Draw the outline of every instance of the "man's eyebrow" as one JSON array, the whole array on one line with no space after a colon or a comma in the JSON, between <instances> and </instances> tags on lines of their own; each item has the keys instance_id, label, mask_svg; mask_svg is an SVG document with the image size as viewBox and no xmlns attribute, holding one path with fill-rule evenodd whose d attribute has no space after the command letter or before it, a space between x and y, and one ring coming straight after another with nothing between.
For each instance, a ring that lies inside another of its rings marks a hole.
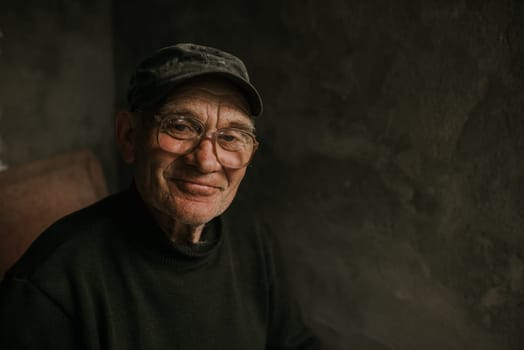
<instances>
[{"instance_id":1,"label":"man's eyebrow","mask_svg":"<svg viewBox=\"0 0 524 350\"><path fill-rule=\"evenodd\" d=\"M194 118L198 119L198 116L192 111L188 109L178 109L174 108L176 109L162 110L162 108L159 112L159 114L164 116L173 115L186 116L190 116Z\"/></svg>"},{"instance_id":2,"label":"man's eyebrow","mask_svg":"<svg viewBox=\"0 0 524 350\"><path fill-rule=\"evenodd\" d=\"M235 121L231 121L228 126L228 127L240 129L245 130L252 132L255 132L255 126L251 123L247 122Z\"/></svg>"}]
</instances>

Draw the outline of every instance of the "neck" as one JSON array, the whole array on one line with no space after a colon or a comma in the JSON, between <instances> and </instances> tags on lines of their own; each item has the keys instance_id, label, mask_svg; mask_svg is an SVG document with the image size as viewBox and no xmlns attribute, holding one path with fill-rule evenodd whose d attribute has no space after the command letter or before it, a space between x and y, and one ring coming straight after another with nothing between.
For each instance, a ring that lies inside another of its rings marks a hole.
<instances>
[{"instance_id":1,"label":"neck","mask_svg":"<svg viewBox=\"0 0 524 350\"><path fill-rule=\"evenodd\" d=\"M155 219L163 231L169 239L177 243L190 243L192 244L197 243L200 241L205 224L201 224L193 225L189 224L181 223L177 221L172 217L160 212L156 210L152 210L153 215Z\"/></svg>"}]
</instances>

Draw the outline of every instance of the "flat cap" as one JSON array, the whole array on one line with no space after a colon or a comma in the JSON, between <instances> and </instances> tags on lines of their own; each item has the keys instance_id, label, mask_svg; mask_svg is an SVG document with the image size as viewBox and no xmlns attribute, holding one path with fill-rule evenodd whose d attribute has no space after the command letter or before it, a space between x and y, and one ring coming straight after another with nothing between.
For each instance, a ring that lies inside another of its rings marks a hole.
<instances>
[{"instance_id":1,"label":"flat cap","mask_svg":"<svg viewBox=\"0 0 524 350\"><path fill-rule=\"evenodd\" d=\"M244 95L249 104L253 117L262 114L262 101L259 93L251 83L247 70L242 60L231 54L215 48L187 43L182 43L163 48L155 52L138 65L130 81L127 97L130 111L145 110L156 105L168 96L178 86L198 77L211 76L225 79L237 86Z\"/></svg>"}]
</instances>

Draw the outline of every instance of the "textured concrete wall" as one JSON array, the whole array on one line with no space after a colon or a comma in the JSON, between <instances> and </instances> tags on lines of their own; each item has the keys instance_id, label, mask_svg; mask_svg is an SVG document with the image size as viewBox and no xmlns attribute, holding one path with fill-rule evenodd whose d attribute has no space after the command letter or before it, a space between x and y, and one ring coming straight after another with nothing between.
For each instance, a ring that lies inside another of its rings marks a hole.
<instances>
[{"instance_id":1,"label":"textured concrete wall","mask_svg":"<svg viewBox=\"0 0 524 350\"><path fill-rule=\"evenodd\" d=\"M86 147L92 149L101 159L111 187L115 186L116 170L113 137L114 88L111 22L111 7L109 2L103 0L89 1L7 1L0 1L0 29L2 33L0 41L0 159L6 166L13 166L52 155Z\"/></svg>"},{"instance_id":2,"label":"textured concrete wall","mask_svg":"<svg viewBox=\"0 0 524 350\"><path fill-rule=\"evenodd\" d=\"M524 88L524 10L519 1L355 1L351 0L299 1L205 1L180 3L156 0L141 4L117 0L114 7L117 86L122 92L131 68L142 55L157 47L176 42L192 41L224 48L244 57L266 102L265 115L258 120L262 146L241 194L246 199L256 199L256 215L265 216L279 233L293 269L302 301L313 325L332 349L522 349L524 345L524 162Z\"/></svg>"}]
</instances>

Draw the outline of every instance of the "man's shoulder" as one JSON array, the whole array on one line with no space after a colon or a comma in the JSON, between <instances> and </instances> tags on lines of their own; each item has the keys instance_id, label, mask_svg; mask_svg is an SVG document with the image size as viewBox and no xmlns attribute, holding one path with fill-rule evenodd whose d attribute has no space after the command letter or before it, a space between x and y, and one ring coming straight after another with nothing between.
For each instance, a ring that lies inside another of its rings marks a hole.
<instances>
[{"instance_id":1,"label":"man's shoulder","mask_svg":"<svg viewBox=\"0 0 524 350\"><path fill-rule=\"evenodd\" d=\"M223 229L234 251L242 257L251 258L253 253L266 264L272 260L277 241L275 238L275 234L271 224L262 212L254 210L251 205L240 202L233 205L222 215Z\"/></svg>"},{"instance_id":2,"label":"man's shoulder","mask_svg":"<svg viewBox=\"0 0 524 350\"><path fill-rule=\"evenodd\" d=\"M59 257L65 260L69 256L87 255L98 244L109 237L108 233L117 224L120 204L124 201L124 193L118 193L109 196L89 206L68 215L55 222L40 234L14 266L6 273L6 277L28 278L51 263Z\"/></svg>"},{"instance_id":3,"label":"man's shoulder","mask_svg":"<svg viewBox=\"0 0 524 350\"><path fill-rule=\"evenodd\" d=\"M240 201L233 203L221 216L225 231L231 236L232 240L243 242L258 242L265 239L267 234L266 230L267 226L262 218L261 220L262 215L254 215L254 211L250 205Z\"/></svg>"}]
</instances>

